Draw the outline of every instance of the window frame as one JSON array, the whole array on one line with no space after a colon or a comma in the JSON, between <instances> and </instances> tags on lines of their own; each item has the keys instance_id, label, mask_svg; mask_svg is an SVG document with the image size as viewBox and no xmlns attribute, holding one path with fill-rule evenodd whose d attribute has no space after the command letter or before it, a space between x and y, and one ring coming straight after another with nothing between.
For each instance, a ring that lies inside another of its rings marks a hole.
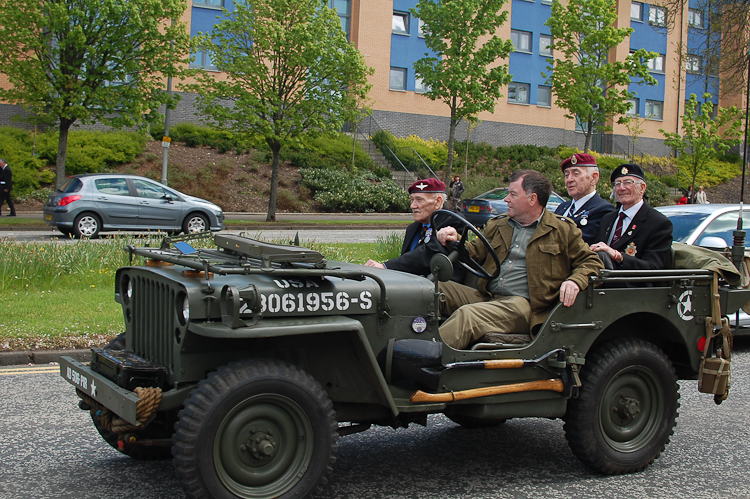
<instances>
[{"instance_id":1,"label":"window frame","mask_svg":"<svg viewBox=\"0 0 750 499\"><path fill-rule=\"evenodd\" d=\"M640 100L639 98L635 97L636 98L628 99L628 102L632 104L628 111L624 114L628 117L637 117L639 108Z\"/></svg>"},{"instance_id":2,"label":"window frame","mask_svg":"<svg viewBox=\"0 0 750 499\"><path fill-rule=\"evenodd\" d=\"M420 18L418 18L418 37L420 38L424 38L425 36L424 25L424 21Z\"/></svg>"},{"instance_id":3,"label":"window frame","mask_svg":"<svg viewBox=\"0 0 750 499\"><path fill-rule=\"evenodd\" d=\"M530 101L530 83L515 82L511 82L508 86L508 103L525 105L529 105ZM519 100L517 96L518 96L520 87L525 89L526 100ZM516 87L513 91L516 97L511 97L511 87Z\"/></svg>"},{"instance_id":4,"label":"window frame","mask_svg":"<svg viewBox=\"0 0 750 499\"><path fill-rule=\"evenodd\" d=\"M647 65L650 72L659 73L665 73L664 65L665 67L665 55L661 54L658 54L657 57L648 60ZM661 69L656 68L656 60L661 61Z\"/></svg>"},{"instance_id":5,"label":"window frame","mask_svg":"<svg viewBox=\"0 0 750 499\"><path fill-rule=\"evenodd\" d=\"M631 21L641 22L642 24L643 20L644 4L641 2L631 2L631 6L630 17ZM635 7L636 6L640 7L639 8L638 15L637 17L633 17L633 7Z\"/></svg>"},{"instance_id":6,"label":"window frame","mask_svg":"<svg viewBox=\"0 0 750 499\"><path fill-rule=\"evenodd\" d=\"M211 71L219 71L216 65L212 64L212 58L210 56L210 52L205 50L199 50L191 54L191 57L195 57L195 61L189 63L189 68L194 69L201 69ZM211 62L210 64L206 64L207 59Z\"/></svg>"},{"instance_id":7,"label":"window frame","mask_svg":"<svg viewBox=\"0 0 750 499\"><path fill-rule=\"evenodd\" d=\"M539 39L539 52L540 56L550 57L554 57L553 49L549 48L552 43L553 43L552 36L547 34L541 34L540 32ZM542 40L548 38L549 42L546 46L548 51L543 53L543 45Z\"/></svg>"},{"instance_id":8,"label":"window frame","mask_svg":"<svg viewBox=\"0 0 750 499\"><path fill-rule=\"evenodd\" d=\"M667 13L667 9L665 7L654 5L649 5L649 16L648 21L650 25L663 27L666 26ZM652 12L655 14L652 16Z\"/></svg>"},{"instance_id":9,"label":"window frame","mask_svg":"<svg viewBox=\"0 0 750 499\"><path fill-rule=\"evenodd\" d=\"M220 5L213 5L208 2L213 0L193 0L192 5L195 7L211 9L220 10L224 8L226 4L226 0L218 0L220 3Z\"/></svg>"},{"instance_id":10,"label":"window frame","mask_svg":"<svg viewBox=\"0 0 750 499\"><path fill-rule=\"evenodd\" d=\"M409 36L410 22L410 14L407 12L398 11L394 10L392 18L392 34L395 34L405 36ZM403 31L396 29L395 25L395 21L397 17L402 18L405 30Z\"/></svg>"},{"instance_id":11,"label":"window frame","mask_svg":"<svg viewBox=\"0 0 750 499\"><path fill-rule=\"evenodd\" d=\"M430 91L430 89L428 85L424 84L424 83L423 79L415 75L415 85L414 89L415 93L422 94Z\"/></svg>"},{"instance_id":12,"label":"window frame","mask_svg":"<svg viewBox=\"0 0 750 499\"><path fill-rule=\"evenodd\" d=\"M511 42L513 43L514 51L522 53L532 53L533 47L533 32L528 31L511 29ZM513 42L514 34L519 36L515 37L519 40L521 39L517 37L524 34L524 38L528 40L528 49L517 48L517 44Z\"/></svg>"},{"instance_id":13,"label":"window frame","mask_svg":"<svg viewBox=\"0 0 750 499\"><path fill-rule=\"evenodd\" d=\"M664 110L663 107L664 105L663 101L648 100L647 98L646 103L645 111L646 119L650 120L663 121L663 114ZM648 113L650 105L653 111L653 105L658 105L659 111L659 115L652 113Z\"/></svg>"},{"instance_id":14,"label":"window frame","mask_svg":"<svg viewBox=\"0 0 750 499\"><path fill-rule=\"evenodd\" d=\"M405 92L407 88L406 80L408 75L408 71L407 68L396 67L390 66L389 83L389 90L394 91L398 91ZM403 76L402 78L403 82L403 88L397 88L392 85L394 73L396 71L401 72Z\"/></svg>"},{"instance_id":15,"label":"window frame","mask_svg":"<svg viewBox=\"0 0 750 499\"><path fill-rule=\"evenodd\" d=\"M703 12L698 9L694 9L688 8L688 26L692 28L699 29L705 29ZM693 21L697 14L699 21L697 24ZM691 20L692 17L692 22Z\"/></svg>"},{"instance_id":16,"label":"window frame","mask_svg":"<svg viewBox=\"0 0 750 499\"><path fill-rule=\"evenodd\" d=\"M687 53L685 60L685 71L690 74L702 74L703 66L703 57L699 54L693 54ZM697 70L696 67L696 62L697 64Z\"/></svg>"},{"instance_id":17,"label":"window frame","mask_svg":"<svg viewBox=\"0 0 750 499\"><path fill-rule=\"evenodd\" d=\"M537 92L537 107L551 108L552 87L547 85L538 85ZM549 97L549 101L544 103L540 103L540 91L545 88Z\"/></svg>"}]
</instances>

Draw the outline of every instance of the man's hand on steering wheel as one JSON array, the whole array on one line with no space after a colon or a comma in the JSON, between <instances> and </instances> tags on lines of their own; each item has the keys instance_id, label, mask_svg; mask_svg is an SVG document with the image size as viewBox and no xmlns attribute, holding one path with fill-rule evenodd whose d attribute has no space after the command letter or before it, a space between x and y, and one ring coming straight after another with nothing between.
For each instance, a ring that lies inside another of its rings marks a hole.
<instances>
[{"instance_id":1,"label":"man's hand on steering wheel","mask_svg":"<svg viewBox=\"0 0 750 499\"><path fill-rule=\"evenodd\" d=\"M437 227L435 221L438 214L442 214L448 217L456 219L463 228L460 234L453 226L446 226L440 229L437 234L439 242L445 246L448 242L456 242L451 250L458 253L458 261L466 270L479 277L490 280L495 278L499 275L500 269L500 261L495 251L487 240L478 229L466 220L455 213L447 210L436 210L433 214L431 222L432 227ZM481 264L472 258L466 246L470 232L475 234L481 241L494 261L496 266L494 274L490 274L485 270Z\"/></svg>"}]
</instances>

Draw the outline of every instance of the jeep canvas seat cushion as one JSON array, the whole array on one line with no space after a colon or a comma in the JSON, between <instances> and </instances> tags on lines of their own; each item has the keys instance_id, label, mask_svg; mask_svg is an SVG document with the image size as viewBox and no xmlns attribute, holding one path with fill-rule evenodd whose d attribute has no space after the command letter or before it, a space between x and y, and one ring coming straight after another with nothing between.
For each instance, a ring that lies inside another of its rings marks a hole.
<instances>
[{"instance_id":1,"label":"jeep canvas seat cushion","mask_svg":"<svg viewBox=\"0 0 750 499\"><path fill-rule=\"evenodd\" d=\"M740 283L741 276L732 262L720 253L710 249L682 243L673 243L675 269L701 269L710 270L719 273L724 280L731 285L736 285Z\"/></svg>"}]
</instances>

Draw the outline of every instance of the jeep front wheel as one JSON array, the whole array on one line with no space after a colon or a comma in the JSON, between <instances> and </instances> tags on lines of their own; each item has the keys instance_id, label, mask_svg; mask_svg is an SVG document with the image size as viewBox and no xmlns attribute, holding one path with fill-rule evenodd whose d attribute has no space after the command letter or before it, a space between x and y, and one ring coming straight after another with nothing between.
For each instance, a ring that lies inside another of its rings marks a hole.
<instances>
[{"instance_id":1,"label":"jeep front wheel","mask_svg":"<svg viewBox=\"0 0 750 499\"><path fill-rule=\"evenodd\" d=\"M615 340L602 345L588 355L581 376L582 387L578 398L570 400L565 418L564 430L571 450L584 464L604 474L621 474L639 471L651 464L663 451L671 436L678 416L679 396L676 373L668 357L656 346L644 340L629 338Z\"/></svg>"},{"instance_id":2,"label":"jeep front wheel","mask_svg":"<svg viewBox=\"0 0 750 499\"><path fill-rule=\"evenodd\" d=\"M231 363L210 374L193 392L180 413L174 437L174 464L182 486L189 497L242 498L310 497L321 490L332 467L337 449L338 426L332 404L325 391L311 375L288 363L276 360L261 359Z\"/></svg>"}]
</instances>

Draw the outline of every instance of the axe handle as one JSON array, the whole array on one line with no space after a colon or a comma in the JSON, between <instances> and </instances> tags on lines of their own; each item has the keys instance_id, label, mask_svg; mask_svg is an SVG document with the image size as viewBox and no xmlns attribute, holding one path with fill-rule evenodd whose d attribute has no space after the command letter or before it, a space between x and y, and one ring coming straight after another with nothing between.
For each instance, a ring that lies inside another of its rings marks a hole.
<instances>
[{"instance_id":1,"label":"axe handle","mask_svg":"<svg viewBox=\"0 0 750 499\"><path fill-rule=\"evenodd\" d=\"M484 361L484 369L508 369L523 368L525 361L520 359L503 359L501 360L494 360Z\"/></svg>"},{"instance_id":2,"label":"axe handle","mask_svg":"<svg viewBox=\"0 0 750 499\"><path fill-rule=\"evenodd\" d=\"M466 390L454 392L433 394L418 390L412 394L409 400L413 403L422 402L449 402L488 396L501 394L548 390L563 393L563 381L560 379L549 379L543 380L480 388Z\"/></svg>"}]
</instances>

